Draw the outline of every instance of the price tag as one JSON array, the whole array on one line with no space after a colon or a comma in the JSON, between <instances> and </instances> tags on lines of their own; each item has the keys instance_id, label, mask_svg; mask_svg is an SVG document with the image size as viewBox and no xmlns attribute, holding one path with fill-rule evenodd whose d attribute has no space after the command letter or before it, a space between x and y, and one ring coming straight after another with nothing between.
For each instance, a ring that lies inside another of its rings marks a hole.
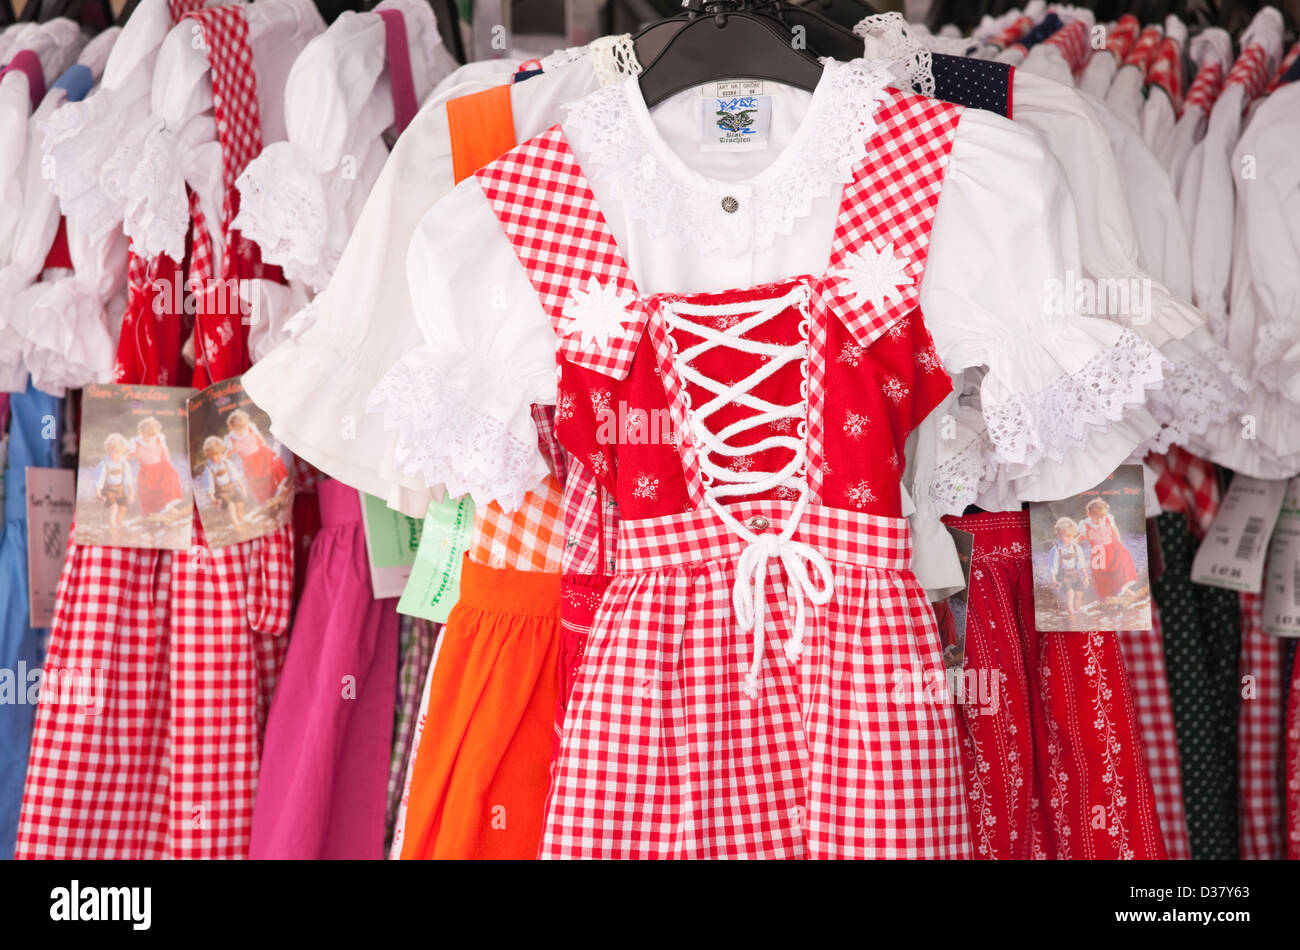
<instances>
[{"instance_id":1,"label":"price tag","mask_svg":"<svg viewBox=\"0 0 1300 950\"><path fill-rule=\"evenodd\" d=\"M1262 589L1265 563L1268 552L1268 541L1278 520L1287 490L1287 482L1280 480L1261 480L1238 474L1234 477L1223 503L1193 561L1191 579L1195 583L1257 594Z\"/></svg>"},{"instance_id":2,"label":"price tag","mask_svg":"<svg viewBox=\"0 0 1300 950\"><path fill-rule=\"evenodd\" d=\"M466 496L431 505L426 516L417 554L406 587L397 606L399 612L441 623L445 622L459 595L459 584L462 560L470 545L474 522L474 507L471 499Z\"/></svg>"},{"instance_id":3,"label":"price tag","mask_svg":"<svg viewBox=\"0 0 1300 950\"><path fill-rule=\"evenodd\" d=\"M1289 637L1300 637L1300 476L1289 480L1279 518L1269 548L1263 612L1263 630L1270 634Z\"/></svg>"},{"instance_id":4,"label":"price tag","mask_svg":"<svg viewBox=\"0 0 1300 950\"><path fill-rule=\"evenodd\" d=\"M405 590L422 536L423 522L389 508L382 499L360 492L365 535L373 593L376 599L399 597Z\"/></svg>"}]
</instances>

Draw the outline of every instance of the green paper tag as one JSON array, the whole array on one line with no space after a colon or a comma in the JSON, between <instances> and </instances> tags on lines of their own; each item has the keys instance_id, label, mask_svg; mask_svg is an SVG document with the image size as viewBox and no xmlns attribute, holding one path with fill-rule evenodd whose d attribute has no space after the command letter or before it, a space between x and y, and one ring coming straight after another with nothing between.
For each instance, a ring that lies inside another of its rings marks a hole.
<instances>
[{"instance_id":1,"label":"green paper tag","mask_svg":"<svg viewBox=\"0 0 1300 950\"><path fill-rule=\"evenodd\" d=\"M421 539L406 587L398 604L398 612L440 623L445 623L451 609L458 600L461 566L464 554L469 549L474 521L474 507L471 499L467 496L458 499L450 499L431 505L426 515Z\"/></svg>"},{"instance_id":2,"label":"green paper tag","mask_svg":"<svg viewBox=\"0 0 1300 950\"><path fill-rule=\"evenodd\" d=\"M373 594L378 599L397 597L403 593L416 558L423 530L423 522L389 508L382 499L360 492Z\"/></svg>"}]
</instances>

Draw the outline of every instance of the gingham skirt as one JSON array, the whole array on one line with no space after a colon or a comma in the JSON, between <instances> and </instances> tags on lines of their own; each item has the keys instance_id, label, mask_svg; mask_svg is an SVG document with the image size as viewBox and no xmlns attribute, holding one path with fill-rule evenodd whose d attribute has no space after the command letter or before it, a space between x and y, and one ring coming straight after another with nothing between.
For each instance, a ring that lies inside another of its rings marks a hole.
<instances>
[{"instance_id":1,"label":"gingham skirt","mask_svg":"<svg viewBox=\"0 0 1300 950\"><path fill-rule=\"evenodd\" d=\"M939 639L932 610L910 570L910 541L906 521L811 506L794 537L824 553L834 572L834 597L826 607L810 606L802 653L792 664L782 651L793 622L793 594L779 566L768 570L766 641L758 698L752 700L741 690L755 644L751 633L739 628L731 605L737 558L746 544L709 511L621 523L616 572L595 619L569 707L548 808L541 855L550 858L951 858L971 856L954 712L946 700L913 687L942 674ZM742 521L761 514L777 532L791 512L789 501L739 503L730 509Z\"/></svg>"},{"instance_id":2,"label":"gingham skirt","mask_svg":"<svg viewBox=\"0 0 1300 950\"><path fill-rule=\"evenodd\" d=\"M283 658L290 610L293 572L293 530L287 526L268 536L219 549L206 548L197 518L189 552L70 545L58 592L21 811L16 857L76 860L187 858L242 858L247 856L265 713Z\"/></svg>"}]
</instances>

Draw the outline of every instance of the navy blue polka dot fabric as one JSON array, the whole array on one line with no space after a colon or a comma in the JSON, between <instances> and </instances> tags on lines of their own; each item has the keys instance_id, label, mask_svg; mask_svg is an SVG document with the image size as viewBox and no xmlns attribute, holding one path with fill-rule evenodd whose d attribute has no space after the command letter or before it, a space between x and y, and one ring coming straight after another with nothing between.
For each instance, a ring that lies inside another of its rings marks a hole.
<instances>
[{"instance_id":1,"label":"navy blue polka dot fabric","mask_svg":"<svg viewBox=\"0 0 1300 950\"><path fill-rule=\"evenodd\" d=\"M1010 118L1012 68L1009 64L936 53L932 57L936 98L966 107L984 109Z\"/></svg>"}]
</instances>

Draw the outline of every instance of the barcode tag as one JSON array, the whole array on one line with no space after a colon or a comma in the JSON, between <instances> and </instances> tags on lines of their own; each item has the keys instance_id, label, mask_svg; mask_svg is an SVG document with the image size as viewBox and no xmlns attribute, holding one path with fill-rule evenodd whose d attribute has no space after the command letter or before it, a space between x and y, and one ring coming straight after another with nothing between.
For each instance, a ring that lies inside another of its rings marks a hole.
<instances>
[{"instance_id":1,"label":"barcode tag","mask_svg":"<svg viewBox=\"0 0 1300 950\"><path fill-rule=\"evenodd\" d=\"M1278 520L1287 490L1287 482L1282 480L1261 480L1238 474L1234 477L1223 503L1193 561L1191 580L1196 583L1245 592L1258 593L1262 590L1269 539Z\"/></svg>"},{"instance_id":2,"label":"barcode tag","mask_svg":"<svg viewBox=\"0 0 1300 950\"><path fill-rule=\"evenodd\" d=\"M730 151L736 149L766 149L768 145L773 105L771 95L764 95L764 82L760 80L731 80L705 84L702 88L703 95L701 107L703 125L701 144L701 151Z\"/></svg>"},{"instance_id":3,"label":"barcode tag","mask_svg":"<svg viewBox=\"0 0 1300 950\"><path fill-rule=\"evenodd\" d=\"M1270 634L1289 637L1300 637L1300 476L1289 480L1279 519L1270 542L1263 612L1263 629Z\"/></svg>"}]
</instances>

